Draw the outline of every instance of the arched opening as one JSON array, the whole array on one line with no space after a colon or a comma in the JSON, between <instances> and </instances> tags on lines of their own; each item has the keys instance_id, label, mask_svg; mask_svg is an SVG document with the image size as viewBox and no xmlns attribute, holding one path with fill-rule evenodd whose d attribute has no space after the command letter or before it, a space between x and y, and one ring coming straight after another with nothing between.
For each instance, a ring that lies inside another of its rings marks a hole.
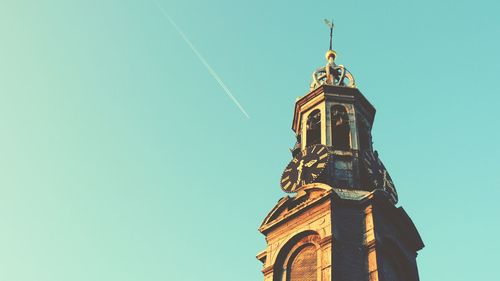
<instances>
[{"instance_id":1,"label":"arched opening","mask_svg":"<svg viewBox=\"0 0 500 281\"><path fill-rule=\"evenodd\" d=\"M348 150L351 148L349 118L347 112L344 106L338 105L334 105L331 109L331 125L332 147L336 150Z\"/></svg>"},{"instance_id":2,"label":"arched opening","mask_svg":"<svg viewBox=\"0 0 500 281\"><path fill-rule=\"evenodd\" d=\"M306 146L308 146L321 143L321 114L319 109L317 109L313 111L308 115L306 126Z\"/></svg>"},{"instance_id":3,"label":"arched opening","mask_svg":"<svg viewBox=\"0 0 500 281\"><path fill-rule=\"evenodd\" d=\"M312 244L306 244L299 248L294 252L290 258L289 263L287 267L287 281L317 281L317 252L316 247Z\"/></svg>"},{"instance_id":4,"label":"arched opening","mask_svg":"<svg viewBox=\"0 0 500 281\"><path fill-rule=\"evenodd\" d=\"M319 243L320 237L315 231L306 231L295 236L286 242L281 249L277 256L273 266L273 281L318 281L318 276L321 266L318 265L318 257L320 249Z\"/></svg>"}]
</instances>

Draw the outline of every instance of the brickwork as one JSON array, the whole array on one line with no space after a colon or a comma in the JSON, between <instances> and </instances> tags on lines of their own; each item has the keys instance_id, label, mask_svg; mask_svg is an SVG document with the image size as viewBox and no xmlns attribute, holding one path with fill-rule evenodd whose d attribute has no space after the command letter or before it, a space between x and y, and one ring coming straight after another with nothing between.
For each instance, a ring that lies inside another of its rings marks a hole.
<instances>
[{"instance_id":1,"label":"brickwork","mask_svg":"<svg viewBox=\"0 0 500 281\"><path fill-rule=\"evenodd\" d=\"M423 248L423 243L412 221L401 207L395 207L398 201L396 189L388 172L373 147L371 131L376 110L357 88L339 84L335 86L321 83L311 88L310 92L296 101L292 129L297 135L297 141L292 152L293 158L282 175L281 186L285 192L298 192L294 195L282 198L266 217L258 230L266 236L267 248L256 256L263 264L264 281L333 281L419 281L416 261L417 251ZM327 152L317 159L312 156L316 147Z\"/></svg>"},{"instance_id":2,"label":"brickwork","mask_svg":"<svg viewBox=\"0 0 500 281\"><path fill-rule=\"evenodd\" d=\"M294 251L304 246L315 247L317 260L316 267L317 281L418 281L418 274L416 264L416 252L422 248L423 244L413 224L402 208L394 207L382 193L366 192L364 196L352 196L348 198L345 194L324 184L314 184L304 188L296 197L284 197L265 219L259 230L265 235L268 246L257 256L263 263L264 281L286 281L292 264Z\"/></svg>"}]
</instances>

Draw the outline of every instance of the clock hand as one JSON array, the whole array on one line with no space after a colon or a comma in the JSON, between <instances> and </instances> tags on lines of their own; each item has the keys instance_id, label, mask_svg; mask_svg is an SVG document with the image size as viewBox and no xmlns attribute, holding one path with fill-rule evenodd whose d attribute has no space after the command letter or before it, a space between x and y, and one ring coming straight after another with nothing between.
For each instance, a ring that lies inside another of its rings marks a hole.
<instances>
[{"instance_id":1,"label":"clock hand","mask_svg":"<svg viewBox=\"0 0 500 281\"><path fill-rule=\"evenodd\" d=\"M297 168L298 172L299 171L297 179L297 183L296 181L297 184L300 182L303 168L303 164L304 160L302 159L300 162L298 167Z\"/></svg>"}]
</instances>

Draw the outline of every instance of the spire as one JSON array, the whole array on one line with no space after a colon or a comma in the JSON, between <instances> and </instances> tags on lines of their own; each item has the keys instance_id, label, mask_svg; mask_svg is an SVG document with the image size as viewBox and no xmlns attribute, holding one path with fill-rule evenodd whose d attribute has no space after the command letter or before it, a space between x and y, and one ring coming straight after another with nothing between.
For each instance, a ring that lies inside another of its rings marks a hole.
<instances>
[{"instance_id":1,"label":"spire","mask_svg":"<svg viewBox=\"0 0 500 281\"><path fill-rule=\"evenodd\" d=\"M321 67L314 71L312 75L312 81L310 86L310 90L314 89L321 85L331 85L347 87L356 88L354 78L350 72L342 65L336 65L335 60L337 56L336 52L332 48L332 40L333 30L335 26L333 22L326 19L324 21L330 30L330 41L329 50L326 52L325 57L328 63L323 67Z\"/></svg>"}]
</instances>

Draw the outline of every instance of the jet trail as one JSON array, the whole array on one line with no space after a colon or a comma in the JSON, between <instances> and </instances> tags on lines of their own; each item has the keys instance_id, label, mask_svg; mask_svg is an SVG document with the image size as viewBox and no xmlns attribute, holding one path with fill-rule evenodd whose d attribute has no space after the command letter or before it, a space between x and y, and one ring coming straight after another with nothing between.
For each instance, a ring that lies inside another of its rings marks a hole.
<instances>
[{"instance_id":1,"label":"jet trail","mask_svg":"<svg viewBox=\"0 0 500 281\"><path fill-rule=\"evenodd\" d=\"M181 36L198 58L221 87L229 97L246 117L250 120L250 117L238 101L227 87L222 80L218 75L212 68L187 37L177 25L173 20L156 0L151 0L154 2L161 12L172 25Z\"/></svg>"}]
</instances>

